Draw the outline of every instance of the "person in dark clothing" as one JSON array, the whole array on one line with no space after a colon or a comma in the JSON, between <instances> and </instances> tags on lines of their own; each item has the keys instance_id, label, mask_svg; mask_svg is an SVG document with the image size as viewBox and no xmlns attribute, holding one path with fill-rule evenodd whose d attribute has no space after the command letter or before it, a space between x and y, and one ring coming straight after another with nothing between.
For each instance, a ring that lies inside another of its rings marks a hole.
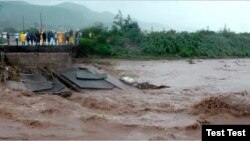
<instances>
[{"instance_id":1,"label":"person in dark clothing","mask_svg":"<svg viewBox=\"0 0 250 141\"><path fill-rule=\"evenodd\" d=\"M78 32L75 32L74 37L74 44L77 45L78 37Z\"/></svg>"},{"instance_id":2,"label":"person in dark clothing","mask_svg":"<svg viewBox=\"0 0 250 141\"><path fill-rule=\"evenodd\" d=\"M35 34L36 39L35 37L35 39L36 45L40 44L40 34L38 30L37 30Z\"/></svg>"},{"instance_id":3,"label":"person in dark clothing","mask_svg":"<svg viewBox=\"0 0 250 141\"><path fill-rule=\"evenodd\" d=\"M48 33L48 44L50 44L50 41L52 36L52 32L50 30Z\"/></svg>"},{"instance_id":4,"label":"person in dark clothing","mask_svg":"<svg viewBox=\"0 0 250 141\"><path fill-rule=\"evenodd\" d=\"M58 32L54 32L54 35L55 45L57 45L58 37Z\"/></svg>"},{"instance_id":5,"label":"person in dark clothing","mask_svg":"<svg viewBox=\"0 0 250 141\"><path fill-rule=\"evenodd\" d=\"M18 46L19 38L19 33L15 33L15 36L16 46Z\"/></svg>"},{"instance_id":6,"label":"person in dark clothing","mask_svg":"<svg viewBox=\"0 0 250 141\"><path fill-rule=\"evenodd\" d=\"M52 32L51 33L50 45L55 45L55 34L56 33Z\"/></svg>"},{"instance_id":7,"label":"person in dark clothing","mask_svg":"<svg viewBox=\"0 0 250 141\"><path fill-rule=\"evenodd\" d=\"M66 44L68 45L69 44L69 40L70 36L69 33L66 33Z\"/></svg>"},{"instance_id":8,"label":"person in dark clothing","mask_svg":"<svg viewBox=\"0 0 250 141\"><path fill-rule=\"evenodd\" d=\"M10 34L11 33L7 32L7 44L10 45Z\"/></svg>"},{"instance_id":9,"label":"person in dark clothing","mask_svg":"<svg viewBox=\"0 0 250 141\"><path fill-rule=\"evenodd\" d=\"M46 41L46 32L44 31L42 35L43 39L43 45L45 45Z\"/></svg>"},{"instance_id":10,"label":"person in dark clothing","mask_svg":"<svg viewBox=\"0 0 250 141\"><path fill-rule=\"evenodd\" d=\"M30 34L31 33L26 33L27 46L28 45L30 45L30 39L31 41Z\"/></svg>"},{"instance_id":11,"label":"person in dark clothing","mask_svg":"<svg viewBox=\"0 0 250 141\"><path fill-rule=\"evenodd\" d=\"M34 38L34 34L32 33L30 33L30 37L31 45L33 45Z\"/></svg>"},{"instance_id":12,"label":"person in dark clothing","mask_svg":"<svg viewBox=\"0 0 250 141\"><path fill-rule=\"evenodd\" d=\"M65 46L67 43L67 33L66 31L63 35L63 40Z\"/></svg>"}]
</instances>

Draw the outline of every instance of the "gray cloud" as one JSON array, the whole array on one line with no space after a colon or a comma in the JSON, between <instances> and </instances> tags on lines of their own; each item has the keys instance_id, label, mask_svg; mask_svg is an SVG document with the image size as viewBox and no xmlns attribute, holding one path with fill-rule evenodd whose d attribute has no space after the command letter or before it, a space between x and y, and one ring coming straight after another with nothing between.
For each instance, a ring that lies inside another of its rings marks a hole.
<instances>
[{"instance_id":1,"label":"gray cloud","mask_svg":"<svg viewBox=\"0 0 250 141\"><path fill-rule=\"evenodd\" d=\"M119 8L124 14L129 14L136 19L147 22L152 22L164 24L168 27L178 30L184 30L193 31L204 28L208 26L212 30L218 31L220 29L226 24L232 31L241 32L250 32L250 22L249 18L250 8L250 1L141 1L134 1L130 0L122 1L97 1L75 0L25 0L34 4L52 5L67 1L68 1L84 5L89 8L96 11L108 11L116 14Z\"/></svg>"}]
</instances>

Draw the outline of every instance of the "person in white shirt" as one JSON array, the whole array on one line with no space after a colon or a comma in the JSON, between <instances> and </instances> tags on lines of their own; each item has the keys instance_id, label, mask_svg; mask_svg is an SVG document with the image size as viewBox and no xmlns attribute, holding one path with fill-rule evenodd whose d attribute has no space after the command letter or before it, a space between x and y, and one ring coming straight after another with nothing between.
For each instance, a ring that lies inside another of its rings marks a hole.
<instances>
[{"instance_id":1,"label":"person in white shirt","mask_svg":"<svg viewBox=\"0 0 250 141\"><path fill-rule=\"evenodd\" d=\"M15 38L16 44L18 47L19 37L19 33L15 33Z\"/></svg>"}]
</instances>

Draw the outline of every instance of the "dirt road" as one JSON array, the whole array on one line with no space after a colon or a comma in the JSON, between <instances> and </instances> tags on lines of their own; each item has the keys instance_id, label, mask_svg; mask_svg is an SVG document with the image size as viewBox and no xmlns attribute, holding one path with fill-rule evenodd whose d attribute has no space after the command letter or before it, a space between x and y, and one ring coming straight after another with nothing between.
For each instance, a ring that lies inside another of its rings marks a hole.
<instances>
[{"instance_id":1,"label":"dirt road","mask_svg":"<svg viewBox=\"0 0 250 141\"><path fill-rule=\"evenodd\" d=\"M171 140L200 140L200 124L250 124L250 59L222 59L220 60L194 60L194 64L189 64L186 60L172 61L163 60L153 61L135 61L113 60L92 60L105 71L107 71L118 77L125 74L133 77L140 82L147 81L154 84L161 84L170 86L170 88L154 90L139 90L135 88L127 86L127 90L121 90L117 89L106 91L97 91L85 90L81 93L74 92L72 96L66 99L58 96L48 95L35 95L29 92L11 91L3 85L0 86L0 139L112 139ZM79 67L83 64L77 64Z\"/></svg>"}]
</instances>

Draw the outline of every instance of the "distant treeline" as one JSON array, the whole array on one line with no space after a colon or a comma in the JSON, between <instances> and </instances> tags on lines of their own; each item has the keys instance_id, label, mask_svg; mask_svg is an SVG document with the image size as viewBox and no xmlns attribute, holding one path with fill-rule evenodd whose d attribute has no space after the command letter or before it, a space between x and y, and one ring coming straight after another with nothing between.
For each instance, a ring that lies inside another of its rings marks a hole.
<instances>
[{"instance_id":1,"label":"distant treeline","mask_svg":"<svg viewBox=\"0 0 250 141\"><path fill-rule=\"evenodd\" d=\"M123 17L121 12L119 12L114 21L112 29L105 28L102 24L98 24L90 28L84 29L82 30L83 34L83 37L80 43L82 46L82 51L79 52L78 56L87 55L115 56L118 57L136 57L141 56L164 57L203 57L210 58L233 57L250 57L250 33L236 33L232 32L228 29L226 27L222 30L217 32L206 30L202 30L195 32L177 32L173 30L168 31L152 32L142 32L136 21L133 21L129 16L125 18ZM93 37L89 39L88 33L92 33Z\"/></svg>"},{"instance_id":2,"label":"distant treeline","mask_svg":"<svg viewBox=\"0 0 250 141\"><path fill-rule=\"evenodd\" d=\"M144 34L141 42L141 46L143 49L143 53L152 55L163 56L173 55L183 57L207 57L211 58L232 56L239 57L246 57L250 56L250 33L241 33L237 34L226 29L222 30L224 31L216 32L203 30L192 33L182 32L178 33L174 31L160 32L153 32L148 34Z\"/></svg>"}]
</instances>

